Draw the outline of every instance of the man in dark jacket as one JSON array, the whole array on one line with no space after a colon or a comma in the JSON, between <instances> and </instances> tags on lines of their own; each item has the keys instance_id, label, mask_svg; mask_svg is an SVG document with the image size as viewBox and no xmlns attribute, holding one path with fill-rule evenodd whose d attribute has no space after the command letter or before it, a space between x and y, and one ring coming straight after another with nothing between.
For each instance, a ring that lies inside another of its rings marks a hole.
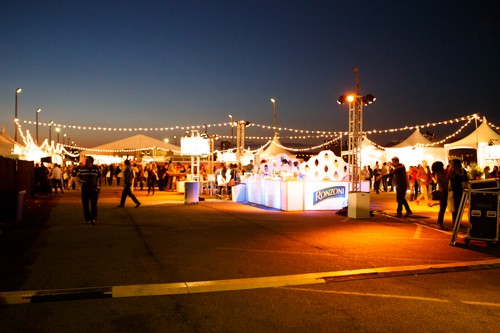
<instances>
[{"instance_id":1,"label":"man in dark jacket","mask_svg":"<svg viewBox=\"0 0 500 333\"><path fill-rule=\"evenodd\" d=\"M392 157L392 164L393 168L390 173L392 175L393 181L396 187L396 196L398 205L397 208L397 216L402 218L403 205L406 211L405 217L411 216L412 212L407 201L405 197L409 184L408 177L405 166L399 162L399 157Z\"/></svg>"}]
</instances>

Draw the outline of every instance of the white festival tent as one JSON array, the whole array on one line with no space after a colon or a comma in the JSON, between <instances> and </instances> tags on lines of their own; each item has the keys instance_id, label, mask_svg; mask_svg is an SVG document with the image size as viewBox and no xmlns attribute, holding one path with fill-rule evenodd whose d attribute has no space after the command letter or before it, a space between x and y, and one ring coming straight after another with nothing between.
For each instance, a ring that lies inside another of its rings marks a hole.
<instances>
[{"instance_id":1,"label":"white festival tent","mask_svg":"<svg viewBox=\"0 0 500 333\"><path fill-rule=\"evenodd\" d=\"M464 138L460 140L444 145L446 156L448 158L450 150L455 149L476 149L477 153L477 163L480 168L483 168L488 165L498 165L500 161L500 134L498 133L489 126L485 117L483 117L481 125L475 129L476 130Z\"/></svg>"},{"instance_id":2,"label":"white festival tent","mask_svg":"<svg viewBox=\"0 0 500 333\"><path fill-rule=\"evenodd\" d=\"M123 161L123 155L134 156L136 151L145 150L151 150L154 158L155 158L158 151L173 151L175 155L180 155L180 147L151 137L140 134L112 142L103 145L97 146L85 151L82 151L80 155L91 155L100 163L118 163ZM165 153L161 153L159 158L163 161Z\"/></svg>"},{"instance_id":3,"label":"white festival tent","mask_svg":"<svg viewBox=\"0 0 500 333\"><path fill-rule=\"evenodd\" d=\"M0 134L0 155L4 156L8 155L11 155L15 145L15 141L5 132L5 129L2 129L2 131Z\"/></svg>"},{"instance_id":4,"label":"white festival tent","mask_svg":"<svg viewBox=\"0 0 500 333\"><path fill-rule=\"evenodd\" d=\"M268 159L270 157L275 157L281 154L285 154L292 158L296 158L296 154L291 153L283 147L278 138L276 134L273 139L265 150L258 150L255 154L255 156L258 156L259 161L255 161L260 164L260 161L264 159Z\"/></svg>"},{"instance_id":5,"label":"white festival tent","mask_svg":"<svg viewBox=\"0 0 500 333\"><path fill-rule=\"evenodd\" d=\"M423 136L418 127L410 136L395 146L385 148L387 159L391 159L394 157L399 157L400 162L408 166L416 166L422 163L423 159L430 165L436 161L440 161L444 163L447 161L444 147L425 146L433 142Z\"/></svg>"},{"instance_id":6,"label":"white festival tent","mask_svg":"<svg viewBox=\"0 0 500 333\"><path fill-rule=\"evenodd\" d=\"M23 150L24 146L17 142L11 137L6 133L5 128L3 128L0 134L0 155L3 156L14 158L20 158L24 159L24 153L21 157L20 151Z\"/></svg>"},{"instance_id":7,"label":"white festival tent","mask_svg":"<svg viewBox=\"0 0 500 333\"><path fill-rule=\"evenodd\" d=\"M373 168L378 161L380 166L387 160L386 151L380 148L372 141L367 138L367 136L364 136L362 142L361 156L361 160L362 166L369 165ZM341 152L342 157L347 156L349 153L348 149Z\"/></svg>"}]
</instances>

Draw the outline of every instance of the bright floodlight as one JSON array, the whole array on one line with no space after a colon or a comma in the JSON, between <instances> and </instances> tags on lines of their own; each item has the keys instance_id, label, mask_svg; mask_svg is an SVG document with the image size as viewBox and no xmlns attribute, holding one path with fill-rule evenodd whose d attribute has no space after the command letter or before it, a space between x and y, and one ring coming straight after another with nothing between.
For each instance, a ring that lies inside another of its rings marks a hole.
<instances>
[{"instance_id":1,"label":"bright floodlight","mask_svg":"<svg viewBox=\"0 0 500 333\"><path fill-rule=\"evenodd\" d=\"M368 94L362 98L363 103L366 105L372 104L376 99L376 97L370 94Z\"/></svg>"},{"instance_id":2,"label":"bright floodlight","mask_svg":"<svg viewBox=\"0 0 500 333\"><path fill-rule=\"evenodd\" d=\"M354 101L355 97L352 95L348 95L347 97L347 101L350 103Z\"/></svg>"}]
</instances>

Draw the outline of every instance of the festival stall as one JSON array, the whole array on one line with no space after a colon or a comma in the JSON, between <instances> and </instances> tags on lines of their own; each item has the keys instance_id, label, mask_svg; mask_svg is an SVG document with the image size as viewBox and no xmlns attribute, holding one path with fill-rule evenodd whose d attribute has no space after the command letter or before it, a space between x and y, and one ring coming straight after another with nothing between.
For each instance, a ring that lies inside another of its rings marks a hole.
<instances>
[{"instance_id":1,"label":"festival stall","mask_svg":"<svg viewBox=\"0 0 500 333\"><path fill-rule=\"evenodd\" d=\"M89 155L93 156L98 164L105 163L103 164L121 163L125 158L134 159L136 155L141 153L144 151L151 151L150 160L165 162L166 152L171 151L178 155L180 151L180 147L145 135L140 134L137 135L98 146L92 148L81 152L81 155Z\"/></svg>"},{"instance_id":2,"label":"festival stall","mask_svg":"<svg viewBox=\"0 0 500 333\"><path fill-rule=\"evenodd\" d=\"M362 142L361 156L361 160L363 165L369 165L372 167L378 162L381 164L387 160L386 151L367 138L365 135ZM346 150L342 150L342 156L347 156L350 152Z\"/></svg>"},{"instance_id":3,"label":"festival stall","mask_svg":"<svg viewBox=\"0 0 500 333\"><path fill-rule=\"evenodd\" d=\"M11 155L14 149L15 141L8 136L9 135L5 132L4 128L0 134L0 155L3 156L7 156Z\"/></svg>"},{"instance_id":4,"label":"festival stall","mask_svg":"<svg viewBox=\"0 0 500 333\"><path fill-rule=\"evenodd\" d=\"M416 166L422 163L423 159L430 165L436 161L446 162L445 149L442 147L429 146L433 142L423 136L418 127L410 136L400 143L394 146L385 148L388 160L396 155L401 162L407 166Z\"/></svg>"},{"instance_id":5,"label":"festival stall","mask_svg":"<svg viewBox=\"0 0 500 333\"><path fill-rule=\"evenodd\" d=\"M351 184L348 180L348 165L342 158L337 156L331 151L321 151L318 155L312 157L306 162L301 163L293 157L283 153L269 159L260 165L259 173L243 179L246 184L246 197L249 202L287 211L306 210L339 210L347 206L347 199ZM362 191L369 192L369 182L362 182Z\"/></svg>"},{"instance_id":6,"label":"festival stall","mask_svg":"<svg viewBox=\"0 0 500 333\"><path fill-rule=\"evenodd\" d=\"M483 117L481 125L474 130L471 134L460 140L444 145L447 161L450 151L450 150L467 148L470 149L476 149L477 153L477 163L480 168L487 166L499 165L500 161L500 135L488 125L486 117Z\"/></svg>"},{"instance_id":7,"label":"festival stall","mask_svg":"<svg viewBox=\"0 0 500 333\"><path fill-rule=\"evenodd\" d=\"M268 159L268 158L277 156L280 154L285 154L291 157L295 158L296 156L297 155L293 154L286 149L284 147L279 140L276 134L271 141L269 143L265 149L257 150L259 151L255 152L255 157L259 160Z\"/></svg>"}]
</instances>

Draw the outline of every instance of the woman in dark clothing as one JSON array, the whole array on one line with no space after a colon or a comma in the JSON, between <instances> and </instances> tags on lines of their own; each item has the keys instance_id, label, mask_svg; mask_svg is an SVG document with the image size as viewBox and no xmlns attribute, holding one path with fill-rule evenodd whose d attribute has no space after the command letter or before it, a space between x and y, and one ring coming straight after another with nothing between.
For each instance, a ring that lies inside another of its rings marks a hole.
<instances>
[{"instance_id":1,"label":"woman in dark clothing","mask_svg":"<svg viewBox=\"0 0 500 333\"><path fill-rule=\"evenodd\" d=\"M448 185L448 179L444 167L443 163L439 161L433 163L431 168L432 172L433 179L436 184L436 189L439 193L439 203L440 207L437 220L437 228L441 230L449 230L444 225L443 220L444 222L444 215L447 207Z\"/></svg>"},{"instance_id":2,"label":"woman in dark clothing","mask_svg":"<svg viewBox=\"0 0 500 333\"><path fill-rule=\"evenodd\" d=\"M379 194L381 184L382 174L381 169L376 167L373 169L374 187L374 188L377 194Z\"/></svg>"},{"instance_id":3,"label":"woman in dark clothing","mask_svg":"<svg viewBox=\"0 0 500 333\"><path fill-rule=\"evenodd\" d=\"M455 223L458 214L458 210L464 189L467 185L468 179L467 172L462 168L460 159L455 159L451 161L451 167L448 173L448 179L451 184L451 188L453 192L453 200L455 209L452 213L453 219L453 223Z\"/></svg>"},{"instance_id":4,"label":"woman in dark clothing","mask_svg":"<svg viewBox=\"0 0 500 333\"><path fill-rule=\"evenodd\" d=\"M157 182L158 178L158 176L155 168L153 165L149 165L147 169L147 179L148 191L147 196L151 195L154 195L155 191L155 183Z\"/></svg>"}]
</instances>

